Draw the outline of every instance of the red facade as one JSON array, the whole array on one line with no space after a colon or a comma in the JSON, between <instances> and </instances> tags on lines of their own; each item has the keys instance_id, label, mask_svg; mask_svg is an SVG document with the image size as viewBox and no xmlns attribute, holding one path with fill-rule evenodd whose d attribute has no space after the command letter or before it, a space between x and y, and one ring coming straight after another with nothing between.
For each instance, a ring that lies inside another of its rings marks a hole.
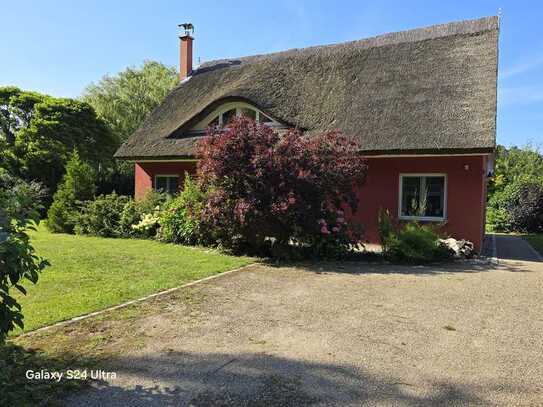
<instances>
[{"instance_id":1,"label":"red facade","mask_svg":"<svg viewBox=\"0 0 543 407\"><path fill-rule=\"evenodd\" d=\"M365 227L366 237L370 242L378 242L377 221L379 208L388 209L396 219L399 212L400 174L433 174L437 173L446 174L446 214L442 229L444 233L453 237L467 239L473 242L477 250L480 250L484 233L486 198L486 155L472 156L407 157L368 158L368 173L366 182L359 192L360 208L353 217Z\"/></svg>"},{"instance_id":2,"label":"red facade","mask_svg":"<svg viewBox=\"0 0 543 407\"><path fill-rule=\"evenodd\" d=\"M456 238L463 238L473 241L478 251L481 247L484 233L486 193L486 173L487 157L483 155L463 156L401 157L378 157L368 158L368 173L366 183L358 192L360 203L359 211L351 217L364 226L368 242L378 243L377 220L379 208L387 209L396 219L399 213L400 174L446 174L446 200L445 221L438 223L444 233ZM142 197L148 189L153 188L156 175L179 175L180 186L185 172L194 173L196 166L196 161L180 161L176 162L136 162L135 175L135 194L137 198Z\"/></svg>"},{"instance_id":3,"label":"red facade","mask_svg":"<svg viewBox=\"0 0 543 407\"><path fill-rule=\"evenodd\" d=\"M179 175L178 185L182 186L185 172L190 174L194 174L196 169L196 161L159 161L155 162L137 162L135 165L135 198L142 198L148 190L153 189L155 184L155 177L158 175Z\"/></svg>"}]
</instances>

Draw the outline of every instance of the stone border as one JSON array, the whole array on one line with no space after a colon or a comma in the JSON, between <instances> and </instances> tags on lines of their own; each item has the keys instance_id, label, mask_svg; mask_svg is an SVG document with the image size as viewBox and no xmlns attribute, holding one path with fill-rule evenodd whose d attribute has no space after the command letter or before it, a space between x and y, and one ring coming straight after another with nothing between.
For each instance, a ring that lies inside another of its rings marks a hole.
<instances>
[{"instance_id":1,"label":"stone border","mask_svg":"<svg viewBox=\"0 0 543 407\"><path fill-rule=\"evenodd\" d=\"M136 299L132 300L113 306L97 311L88 313L49 325L45 326L29 331L17 336L18 337L28 336L39 332L49 330L49 329L69 324L86 319L135 304L157 297L165 295L181 289L214 279L225 275L240 271L247 268L260 264L255 262L235 269L223 272L197 280L175 287L161 291Z\"/></svg>"}]
</instances>

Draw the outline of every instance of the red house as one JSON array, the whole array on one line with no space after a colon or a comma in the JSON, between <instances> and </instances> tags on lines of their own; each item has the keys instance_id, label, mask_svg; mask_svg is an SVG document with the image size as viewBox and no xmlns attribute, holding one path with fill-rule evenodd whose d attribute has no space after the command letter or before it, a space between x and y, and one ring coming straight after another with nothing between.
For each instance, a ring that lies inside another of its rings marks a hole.
<instances>
[{"instance_id":1,"label":"red house","mask_svg":"<svg viewBox=\"0 0 543 407\"><path fill-rule=\"evenodd\" d=\"M484 233L487 175L491 171L495 146L499 20L495 16L388 34L352 42L208 62L192 70L192 39L189 32L180 37L180 83L149 116L144 123L117 151L116 158L135 162L135 193L138 198L151 188L174 192L178 190L185 171L192 172L195 168L194 146L209 125L226 124L234 116L245 115L281 131L290 127L299 128L308 134L336 129L359 140L369 165L367 182L360 190L361 205L354 219L364 224L369 241L377 241L377 215L379 208L386 208L399 219L439 223L447 234L457 238L468 238L480 249Z\"/></svg>"}]
</instances>

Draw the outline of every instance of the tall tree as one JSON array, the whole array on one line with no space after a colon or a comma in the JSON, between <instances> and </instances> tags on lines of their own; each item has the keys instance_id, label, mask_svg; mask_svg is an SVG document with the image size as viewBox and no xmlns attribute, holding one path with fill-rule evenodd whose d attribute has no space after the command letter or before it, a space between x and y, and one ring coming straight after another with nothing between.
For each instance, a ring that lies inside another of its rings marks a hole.
<instances>
[{"instance_id":1,"label":"tall tree","mask_svg":"<svg viewBox=\"0 0 543 407\"><path fill-rule=\"evenodd\" d=\"M53 202L48 211L47 227L50 231L59 233L60 232L73 233L77 217L81 209L82 202L93 199L96 189L96 178L94 170L85 162L81 160L76 149L71 154L66 166L66 172L54 196Z\"/></svg>"},{"instance_id":2,"label":"tall tree","mask_svg":"<svg viewBox=\"0 0 543 407\"><path fill-rule=\"evenodd\" d=\"M96 84L91 84L86 89L81 99L93 106L99 117L103 118L110 127L117 138L121 141L126 140L141 124L149 112L155 108L178 83L178 78L175 68L166 66L158 62L146 60L141 68L129 68L113 76L106 75Z\"/></svg>"},{"instance_id":3,"label":"tall tree","mask_svg":"<svg viewBox=\"0 0 543 407\"><path fill-rule=\"evenodd\" d=\"M500 192L508 185L515 182L520 181L538 180L543 182L543 156L537 147L538 146L528 145L524 147L518 147L514 146L507 148L499 144L496 149L495 164L495 170L489 186L489 194L491 195L495 192Z\"/></svg>"},{"instance_id":4,"label":"tall tree","mask_svg":"<svg viewBox=\"0 0 543 407\"><path fill-rule=\"evenodd\" d=\"M18 130L29 125L35 105L43 101L47 96L35 92L23 91L16 87L9 86L7 87L0 87L0 134L3 136L6 143L11 146L15 143L15 135Z\"/></svg>"},{"instance_id":5,"label":"tall tree","mask_svg":"<svg viewBox=\"0 0 543 407\"><path fill-rule=\"evenodd\" d=\"M62 176L69 155L75 148L79 151L81 158L89 162L96 168L104 168L111 164L113 154L119 143L103 120L99 119L93 109L88 103L72 99L56 98L34 92L23 91L14 87L2 87L0 91L0 147L1 151L0 166L25 179L40 181L53 193Z\"/></svg>"}]
</instances>

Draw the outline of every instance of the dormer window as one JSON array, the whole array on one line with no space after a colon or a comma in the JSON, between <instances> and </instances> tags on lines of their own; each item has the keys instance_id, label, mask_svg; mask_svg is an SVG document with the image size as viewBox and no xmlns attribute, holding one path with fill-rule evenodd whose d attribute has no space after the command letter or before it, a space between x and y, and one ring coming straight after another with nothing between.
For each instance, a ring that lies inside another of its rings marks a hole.
<instances>
[{"instance_id":1,"label":"dormer window","mask_svg":"<svg viewBox=\"0 0 543 407\"><path fill-rule=\"evenodd\" d=\"M237 113L237 109L230 109L222 114L219 121L220 125L225 126L229 124L238 114Z\"/></svg>"},{"instance_id":2,"label":"dormer window","mask_svg":"<svg viewBox=\"0 0 543 407\"><path fill-rule=\"evenodd\" d=\"M240 107L239 115L245 117L249 118L253 120L258 121L259 112L256 111L256 110L244 107L242 107L241 109Z\"/></svg>"},{"instance_id":3,"label":"dormer window","mask_svg":"<svg viewBox=\"0 0 543 407\"><path fill-rule=\"evenodd\" d=\"M281 128L285 127L278 122L274 120L256 108L245 102L229 102L218 108L194 126L190 131L193 133L202 133L209 127L226 126L236 117L246 117L269 126L277 128Z\"/></svg>"}]
</instances>

